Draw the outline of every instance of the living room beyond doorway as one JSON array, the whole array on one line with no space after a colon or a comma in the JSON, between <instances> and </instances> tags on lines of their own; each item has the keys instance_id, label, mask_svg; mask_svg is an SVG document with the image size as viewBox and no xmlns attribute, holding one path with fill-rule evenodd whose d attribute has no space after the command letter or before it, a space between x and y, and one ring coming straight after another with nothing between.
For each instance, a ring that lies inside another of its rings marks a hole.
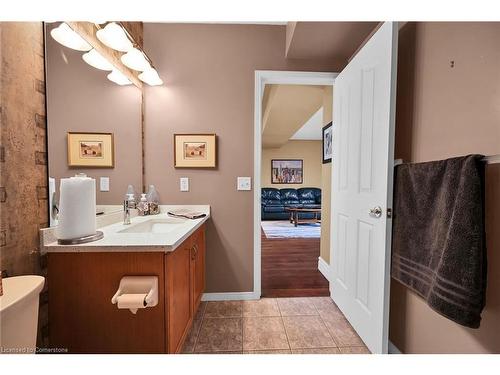
<instances>
[{"instance_id":1,"label":"living room beyond doorway","mask_svg":"<svg viewBox=\"0 0 500 375\"><path fill-rule=\"evenodd\" d=\"M325 219L324 204L330 205L330 197L325 195L330 193L330 163L324 152L324 139L326 131L327 140L331 142L331 133L332 103L332 86L310 85L272 84L265 86L262 104L261 213L261 297L284 297L329 296L329 283L326 277L328 265L321 256L325 241L329 241L329 236L324 236L326 230L322 226ZM322 263L327 266L321 269Z\"/></svg>"}]
</instances>

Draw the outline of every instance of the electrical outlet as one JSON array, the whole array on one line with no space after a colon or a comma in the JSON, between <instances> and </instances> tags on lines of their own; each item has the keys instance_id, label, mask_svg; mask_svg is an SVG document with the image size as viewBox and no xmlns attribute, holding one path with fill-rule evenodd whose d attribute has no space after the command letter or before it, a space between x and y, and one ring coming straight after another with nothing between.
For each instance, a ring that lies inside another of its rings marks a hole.
<instances>
[{"instance_id":1,"label":"electrical outlet","mask_svg":"<svg viewBox=\"0 0 500 375\"><path fill-rule=\"evenodd\" d=\"M110 190L110 181L109 177L100 177L100 191L102 192L106 192Z\"/></svg>"},{"instance_id":2,"label":"electrical outlet","mask_svg":"<svg viewBox=\"0 0 500 375\"><path fill-rule=\"evenodd\" d=\"M244 191L250 191L251 189L251 177L237 177L237 190Z\"/></svg>"},{"instance_id":3,"label":"electrical outlet","mask_svg":"<svg viewBox=\"0 0 500 375\"><path fill-rule=\"evenodd\" d=\"M189 190L189 178L185 177L181 177L183 178L180 178L180 191L184 192L188 192Z\"/></svg>"}]
</instances>

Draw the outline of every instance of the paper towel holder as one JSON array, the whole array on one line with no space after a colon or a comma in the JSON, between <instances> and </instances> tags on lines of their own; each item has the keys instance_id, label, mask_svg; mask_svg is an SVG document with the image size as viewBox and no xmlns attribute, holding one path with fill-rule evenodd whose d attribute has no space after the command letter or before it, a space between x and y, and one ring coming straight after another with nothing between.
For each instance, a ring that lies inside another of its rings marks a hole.
<instances>
[{"instance_id":1,"label":"paper towel holder","mask_svg":"<svg viewBox=\"0 0 500 375\"><path fill-rule=\"evenodd\" d=\"M96 233L91 235L78 238L70 239L58 239L57 241L59 245L71 245L82 244L95 241L102 239L104 235L102 231L96 231Z\"/></svg>"},{"instance_id":2,"label":"paper towel holder","mask_svg":"<svg viewBox=\"0 0 500 375\"><path fill-rule=\"evenodd\" d=\"M145 307L155 307L158 303L158 276L125 276L121 278L118 289L114 295L111 300L112 304L116 304L118 301L118 297L124 294L147 294L144 300L145 304L144 308Z\"/></svg>"}]
</instances>

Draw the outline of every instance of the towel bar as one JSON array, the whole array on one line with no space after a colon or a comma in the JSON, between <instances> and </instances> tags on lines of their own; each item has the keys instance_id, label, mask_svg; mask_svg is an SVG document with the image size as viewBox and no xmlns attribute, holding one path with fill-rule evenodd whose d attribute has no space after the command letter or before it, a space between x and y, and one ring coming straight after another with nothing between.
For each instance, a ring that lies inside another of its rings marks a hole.
<instances>
[{"instance_id":1,"label":"towel bar","mask_svg":"<svg viewBox=\"0 0 500 375\"><path fill-rule=\"evenodd\" d=\"M495 154L497 155L492 155L486 156L481 160L487 164L495 164L500 163L500 154ZM402 164L404 162L403 159L395 159L394 163L394 167L395 166Z\"/></svg>"},{"instance_id":2,"label":"towel bar","mask_svg":"<svg viewBox=\"0 0 500 375\"><path fill-rule=\"evenodd\" d=\"M500 163L500 154L495 154L497 155L492 155L486 156L481 160L483 161L487 164L495 164Z\"/></svg>"}]
</instances>

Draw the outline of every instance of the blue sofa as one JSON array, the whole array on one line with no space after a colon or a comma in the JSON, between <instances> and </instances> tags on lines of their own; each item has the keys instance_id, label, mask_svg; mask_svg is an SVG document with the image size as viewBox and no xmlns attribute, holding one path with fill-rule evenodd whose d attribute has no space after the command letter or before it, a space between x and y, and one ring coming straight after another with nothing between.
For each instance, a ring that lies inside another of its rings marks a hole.
<instances>
[{"instance_id":1,"label":"blue sofa","mask_svg":"<svg viewBox=\"0 0 500 375\"><path fill-rule=\"evenodd\" d=\"M290 212L286 211L285 207L314 208L321 208L321 189L317 188L303 188L295 189L287 188L283 189L269 188L262 188L261 193L261 216L262 220L285 220L290 218ZM315 215L312 213L304 213L300 215L303 218L311 218Z\"/></svg>"}]
</instances>

